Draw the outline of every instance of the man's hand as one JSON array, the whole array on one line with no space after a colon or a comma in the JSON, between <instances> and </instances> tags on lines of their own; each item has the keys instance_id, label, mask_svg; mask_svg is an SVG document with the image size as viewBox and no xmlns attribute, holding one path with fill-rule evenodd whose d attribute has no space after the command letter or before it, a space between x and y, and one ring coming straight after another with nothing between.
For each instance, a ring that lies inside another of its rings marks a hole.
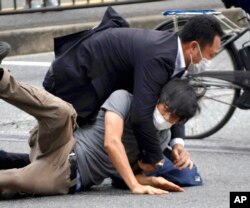
<instances>
[{"instance_id":1,"label":"man's hand","mask_svg":"<svg viewBox=\"0 0 250 208\"><path fill-rule=\"evenodd\" d=\"M166 190L179 192L183 192L184 190L184 189L177 185L169 181L162 177L148 176L146 176L142 174L137 174L136 177L139 183L143 185L149 185L158 188L160 188L160 190Z\"/></svg>"},{"instance_id":2,"label":"man's hand","mask_svg":"<svg viewBox=\"0 0 250 208\"><path fill-rule=\"evenodd\" d=\"M131 189L132 193L135 194L142 194L157 195L167 194L168 192L168 191L153 187L149 185L142 185L138 183L138 184L135 188Z\"/></svg>"},{"instance_id":3,"label":"man's hand","mask_svg":"<svg viewBox=\"0 0 250 208\"><path fill-rule=\"evenodd\" d=\"M166 190L178 192L183 192L184 190L184 189L177 185L169 181L162 177L152 177L153 186L156 187Z\"/></svg>"},{"instance_id":4,"label":"man's hand","mask_svg":"<svg viewBox=\"0 0 250 208\"><path fill-rule=\"evenodd\" d=\"M193 163L188 152L183 146L184 145L179 144L175 144L172 148L172 152L173 162L175 166L176 167L180 169L185 169L183 168L189 167L191 170L193 166Z\"/></svg>"}]
</instances>

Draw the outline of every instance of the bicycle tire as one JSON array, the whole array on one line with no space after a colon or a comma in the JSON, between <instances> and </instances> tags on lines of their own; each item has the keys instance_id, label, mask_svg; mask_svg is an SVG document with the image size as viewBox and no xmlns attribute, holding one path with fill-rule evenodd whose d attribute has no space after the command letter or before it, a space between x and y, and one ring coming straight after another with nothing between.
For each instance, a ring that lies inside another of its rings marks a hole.
<instances>
[{"instance_id":1,"label":"bicycle tire","mask_svg":"<svg viewBox=\"0 0 250 208\"><path fill-rule=\"evenodd\" d=\"M231 105L229 106L224 115L209 128L201 131L197 131L198 125L204 125L200 123L203 118L195 116L194 118L190 119L185 126L186 139L203 139L208 137L212 135L221 129L230 119L235 111L236 107L233 105L240 95L240 90L238 89L232 89L232 97L231 101L229 101ZM241 63L239 57L238 52L234 44L232 43L231 43L226 45L223 51L224 52L228 54L228 59L230 59L232 64L232 70L242 70ZM164 30L170 30L174 31L174 24L172 19L170 20L166 20L155 27L154 29L163 31ZM178 19L177 23L178 27L183 27L188 20L188 17L178 17ZM201 105L200 114L205 111L204 110ZM193 122L195 118L197 121ZM210 113L213 113L214 109L213 111Z\"/></svg>"}]
</instances>

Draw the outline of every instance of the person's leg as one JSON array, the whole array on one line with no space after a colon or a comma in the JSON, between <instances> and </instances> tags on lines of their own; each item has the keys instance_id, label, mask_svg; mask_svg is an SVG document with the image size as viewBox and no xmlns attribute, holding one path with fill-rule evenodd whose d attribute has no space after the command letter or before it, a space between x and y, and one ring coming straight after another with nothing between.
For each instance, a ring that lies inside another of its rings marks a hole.
<instances>
[{"instance_id":1,"label":"person's leg","mask_svg":"<svg viewBox=\"0 0 250 208\"><path fill-rule=\"evenodd\" d=\"M71 145L64 145L64 146L55 151L50 155L34 161L29 165L23 168L18 169L0 170L0 199L6 199L14 197L17 193L23 193L35 195L48 195L63 194L67 194L71 185L70 176L70 166L68 160L68 154L71 150Z\"/></svg>"},{"instance_id":2,"label":"person's leg","mask_svg":"<svg viewBox=\"0 0 250 208\"><path fill-rule=\"evenodd\" d=\"M0 150L0 170L4 169L19 168L23 167L29 164L30 163L29 156L28 154L16 153L4 152L6 151ZM1 68L0 70L0 79L1 81L3 75L3 71Z\"/></svg>"},{"instance_id":3,"label":"person's leg","mask_svg":"<svg viewBox=\"0 0 250 208\"><path fill-rule=\"evenodd\" d=\"M43 154L47 154L57 148L67 143L71 137L73 132L72 125L75 125L75 119L76 115L75 111L71 105L65 102L59 98L54 96L43 89L25 83L17 82L11 74L6 70L0 70L0 98L24 111L29 114L35 117L38 122L38 126L39 130L34 129L31 131L31 135L35 131L38 135L37 142L38 140L38 147L40 151L37 156L41 156ZM32 139L29 142L31 147L34 145ZM1 71L4 71L3 76L1 80Z\"/></svg>"},{"instance_id":4,"label":"person's leg","mask_svg":"<svg viewBox=\"0 0 250 208\"><path fill-rule=\"evenodd\" d=\"M42 89L26 84L17 82L10 74L7 70L0 69L0 98L34 116L38 121L38 125L31 132L29 142L31 150L30 158L32 162L31 164L21 169L14 169L6 171L0 171L0 189L8 190L32 193L45 194L50 194L67 193L70 186L70 182L69 178L70 174L70 167L68 157L75 143L73 136L73 127L75 123L76 114L72 106Z\"/></svg>"},{"instance_id":5,"label":"person's leg","mask_svg":"<svg viewBox=\"0 0 250 208\"><path fill-rule=\"evenodd\" d=\"M21 168L26 166L30 164L29 154L23 153L5 152L7 151L0 150L0 170L7 169L17 168Z\"/></svg>"}]
</instances>

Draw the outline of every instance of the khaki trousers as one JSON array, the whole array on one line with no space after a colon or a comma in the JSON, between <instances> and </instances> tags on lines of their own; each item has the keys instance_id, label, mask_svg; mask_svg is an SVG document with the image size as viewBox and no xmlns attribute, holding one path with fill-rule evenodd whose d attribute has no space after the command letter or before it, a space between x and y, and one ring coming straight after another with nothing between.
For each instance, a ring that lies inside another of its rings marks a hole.
<instances>
[{"instance_id":1,"label":"khaki trousers","mask_svg":"<svg viewBox=\"0 0 250 208\"><path fill-rule=\"evenodd\" d=\"M21 192L33 194L49 195L60 194L67 194L70 186L70 165L68 159L68 155L72 150L76 140L73 137L73 130L75 126L76 113L71 105L52 95L43 89L26 84L17 82L11 75L8 70L4 70L4 74L2 79L0 82L0 98L28 113L36 118L39 124L30 132L29 144L31 149L30 154L31 164L23 168L17 169L4 170L0 171L0 195L5 196L11 195L11 193Z\"/></svg>"}]
</instances>

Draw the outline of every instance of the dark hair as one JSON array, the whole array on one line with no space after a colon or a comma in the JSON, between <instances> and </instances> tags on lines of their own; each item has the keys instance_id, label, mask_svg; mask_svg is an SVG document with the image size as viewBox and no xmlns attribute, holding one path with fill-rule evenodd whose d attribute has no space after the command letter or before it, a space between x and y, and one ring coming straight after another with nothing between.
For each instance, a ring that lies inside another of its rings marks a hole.
<instances>
[{"instance_id":1,"label":"dark hair","mask_svg":"<svg viewBox=\"0 0 250 208\"><path fill-rule=\"evenodd\" d=\"M173 78L175 79L170 80L162 89L158 103L161 103L167 105L170 112L179 117L181 122L185 122L194 116L197 111L199 111L198 99L196 94L194 88L189 84L187 79Z\"/></svg>"},{"instance_id":2,"label":"dark hair","mask_svg":"<svg viewBox=\"0 0 250 208\"><path fill-rule=\"evenodd\" d=\"M220 37L222 37L224 33L219 23L216 18L210 15L199 15L192 17L179 32L179 36L182 42L185 43L193 41L198 41L201 47L203 48L204 46L213 44L214 38L217 34Z\"/></svg>"}]
</instances>

